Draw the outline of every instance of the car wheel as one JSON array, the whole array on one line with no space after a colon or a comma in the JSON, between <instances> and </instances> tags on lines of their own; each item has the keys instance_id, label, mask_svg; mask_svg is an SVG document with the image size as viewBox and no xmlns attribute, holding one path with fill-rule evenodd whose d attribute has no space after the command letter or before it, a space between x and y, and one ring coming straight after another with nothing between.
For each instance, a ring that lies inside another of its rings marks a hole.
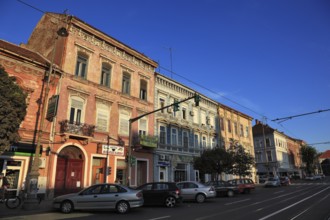
<instances>
[{"instance_id":1,"label":"car wheel","mask_svg":"<svg viewBox=\"0 0 330 220\"><path fill-rule=\"evenodd\" d=\"M116 211L121 214L124 214L128 212L130 208L128 203L125 201L119 201L116 206Z\"/></svg>"},{"instance_id":2,"label":"car wheel","mask_svg":"<svg viewBox=\"0 0 330 220\"><path fill-rule=\"evenodd\" d=\"M204 194L197 194L195 199L197 203L203 203L205 201L206 197Z\"/></svg>"},{"instance_id":3,"label":"car wheel","mask_svg":"<svg viewBox=\"0 0 330 220\"><path fill-rule=\"evenodd\" d=\"M171 208L175 206L176 205L176 201L174 197L170 196L166 198L165 201L165 206Z\"/></svg>"},{"instance_id":4,"label":"car wheel","mask_svg":"<svg viewBox=\"0 0 330 220\"><path fill-rule=\"evenodd\" d=\"M72 212L74 208L74 207L71 201L66 200L62 202L60 208L61 212L67 214Z\"/></svg>"},{"instance_id":5,"label":"car wheel","mask_svg":"<svg viewBox=\"0 0 330 220\"><path fill-rule=\"evenodd\" d=\"M228 198L229 197L233 197L234 196L234 192L231 190L230 189L227 193Z\"/></svg>"}]
</instances>

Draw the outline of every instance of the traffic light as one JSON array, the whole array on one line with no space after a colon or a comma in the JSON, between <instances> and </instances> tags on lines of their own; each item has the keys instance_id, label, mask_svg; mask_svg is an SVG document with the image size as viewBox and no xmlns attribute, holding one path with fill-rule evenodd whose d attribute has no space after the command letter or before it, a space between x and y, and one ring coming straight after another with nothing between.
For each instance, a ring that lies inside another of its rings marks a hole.
<instances>
[{"instance_id":1,"label":"traffic light","mask_svg":"<svg viewBox=\"0 0 330 220\"><path fill-rule=\"evenodd\" d=\"M200 95L196 94L195 93L194 102L195 100L195 105L196 107L199 106L200 99Z\"/></svg>"},{"instance_id":2,"label":"traffic light","mask_svg":"<svg viewBox=\"0 0 330 220\"><path fill-rule=\"evenodd\" d=\"M176 101L175 101L173 106L173 110L174 112L179 111L179 103Z\"/></svg>"},{"instance_id":3,"label":"traffic light","mask_svg":"<svg viewBox=\"0 0 330 220\"><path fill-rule=\"evenodd\" d=\"M107 174L110 175L112 170L112 167L107 167L108 171Z\"/></svg>"}]
</instances>

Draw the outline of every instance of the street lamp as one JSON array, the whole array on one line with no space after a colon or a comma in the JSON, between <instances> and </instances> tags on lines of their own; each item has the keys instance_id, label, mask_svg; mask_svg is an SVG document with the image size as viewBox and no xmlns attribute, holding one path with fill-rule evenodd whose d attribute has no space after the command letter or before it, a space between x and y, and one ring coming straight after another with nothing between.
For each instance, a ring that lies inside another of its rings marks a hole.
<instances>
[{"instance_id":1,"label":"street lamp","mask_svg":"<svg viewBox=\"0 0 330 220\"><path fill-rule=\"evenodd\" d=\"M47 110L47 102L48 96L50 89L49 87L51 75L53 71L54 59L56 51L56 46L58 37L67 37L68 35L66 28L62 27L58 29L57 34L54 40L54 45L51 60L49 72L45 75L46 84L45 93L42 102L42 111L38 133L37 140L37 145L35 151L34 157L32 162L32 166L30 172L27 177L26 183L27 199L24 204L24 209L32 209L37 208L39 203L37 197L38 186L39 168L39 156L41 148L41 142L46 114Z\"/></svg>"}]
</instances>

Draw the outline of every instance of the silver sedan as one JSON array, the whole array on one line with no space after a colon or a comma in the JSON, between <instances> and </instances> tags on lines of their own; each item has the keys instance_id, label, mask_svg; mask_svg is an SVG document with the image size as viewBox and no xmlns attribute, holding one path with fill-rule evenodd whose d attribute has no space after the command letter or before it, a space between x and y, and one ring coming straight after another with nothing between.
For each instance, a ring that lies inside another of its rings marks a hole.
<instances>
[{"instance_id":1,"label":"silver sedan","mask_svg":"<svg viewBox=\"0 0 330 220\"><path fill-rule=\"evenodd\" d=\"M134 190L122 185L114 184L97 184L89 187L79 192L60 196L54 198L53 202L53 206L55 209L59 209L64 213L69 213L75 210L115 210L119 213L123 214L128 212L130 208L141 207L144 203L142 191L138 190Z\"/></svg>"},{"instance_id":2,"label":"silver sedan","mask_svg":"<svg viewBox=\"0 0 330 220\"><path fill-rule=\"evenodd\" d=\"M216 197L216 192L214 187L212 186L207 186L201 183L194 181L181 181L183 182L178 182L177 185L180 190L181 195L184 201L185 200L193 200L199 203L201 203L205 201L205 199L209 198L213 198Z\"/></svg>"}]
</instances>

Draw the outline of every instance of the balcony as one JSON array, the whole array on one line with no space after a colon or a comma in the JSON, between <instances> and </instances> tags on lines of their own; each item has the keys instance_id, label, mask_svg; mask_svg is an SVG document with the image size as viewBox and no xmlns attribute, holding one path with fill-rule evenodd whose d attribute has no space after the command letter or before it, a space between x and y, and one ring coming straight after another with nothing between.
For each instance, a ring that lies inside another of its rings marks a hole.
<instances>
[{"instance_id":1,"label":"balcony","mask_svg":"<svg viewBox=\"0 0 330 220\"><path fill-rule=\"evenodd\" d=\"M73 136L77 137L81 139L92 137L94 137L94 135L95 125L91 125L84 123L78 123L74 122L72 123L68 120L64 120L59 122L60 126L60 132L69 134L69 136Z\"/></svg>"}]
</instances>

